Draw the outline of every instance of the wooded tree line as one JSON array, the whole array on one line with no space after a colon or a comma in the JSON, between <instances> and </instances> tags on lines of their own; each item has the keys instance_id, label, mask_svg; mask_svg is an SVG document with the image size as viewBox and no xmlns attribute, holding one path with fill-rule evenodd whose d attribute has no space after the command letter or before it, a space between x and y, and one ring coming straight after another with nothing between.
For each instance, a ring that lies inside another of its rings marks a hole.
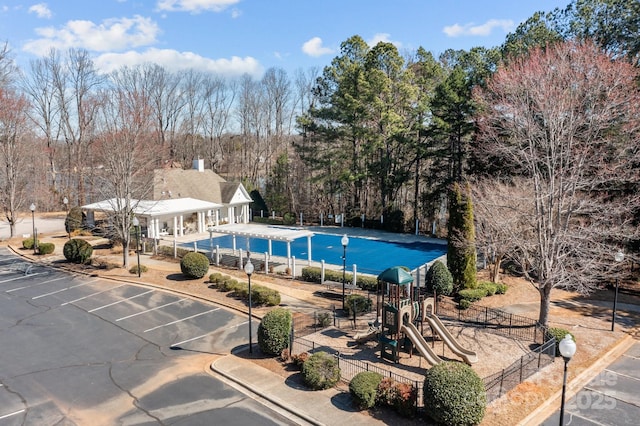
<instances>
[{"instance_id":1,"label":"wooded tree line","mask_svg":"<svg viewBox=\"0 0 640 426\"><path fill-rule=\"evenodd\" d=\"M537 13L508 35L503 46L462 51L447 50L437 57L423 48L402 53L391 43L366 44L359 35L342 42L339 54L322 70L300 70L290 77L283 69L269 69L259 81L246 76L236 81L194 71L177 74L151 64L100 75L86 50L55 51L31 63L28 70L15 70L6 47L0 54L2 175L0 192L6 218L14 224L17 212L34 200L41 210L60 208L64 195L75 205L110 197L143 198L149 189L149 170L166 166L190 167L193 158L204 158L206 166L230 179L241 179L249 190L259 189L271 210L317 216L321 213L346 213L348 217L396 217L399 230L413 230L417 219L427 233L435 221L444 236L449 196L453 184L473 188L478 246L493 261L507 257L546 289L572 281L575 274L608 270L604 255L611 244L626 246L635 241L637 148L637 68L640 56L639 26L640 3L623 0L573 0L565 9ZM584 252L574 249L591 226L597 230ZM126 213L118 225L124 237L131 224ZM592 288L595 279L579 280L578 288ZM556 246L559 229L566 238ZM615 210L603 202L618 201Z\"/></svg>"}]
</instances>

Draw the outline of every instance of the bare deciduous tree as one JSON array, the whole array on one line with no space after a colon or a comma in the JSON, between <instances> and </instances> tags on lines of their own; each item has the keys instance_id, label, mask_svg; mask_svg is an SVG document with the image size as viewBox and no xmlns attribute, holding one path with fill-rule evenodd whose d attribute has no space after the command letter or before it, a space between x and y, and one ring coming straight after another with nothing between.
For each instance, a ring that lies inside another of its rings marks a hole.
<instances>
[{"instance_id":1,"label":"bare deciduous tree","mask_svg":"<svg viewBox=\"0 0 640 426\"><path fill-rule=\"evenodd\" d=\"M498 162L509 176L521 176L520 180L511 180L511 186L496 186L493 196L474 200L477 206L484 204L484 214L499 214L504 205L516 212L521 221L496 222L510 238L514 246L506 255L519 265L523 273L537 288L540 294L539 323L547 325L552 289L560 287L587 293L601 285L614 266L613 253L630 238L638 234L633 211L638 205L638 148L640 125L638 110L640 96L635 80L637 72L630 64L614 61L592 44L563 43L537 50L497 71L484 90L476 92L483 112L479 116L478 155ZM529 198L522 200L523 191ZM508 176L494 178L509 180Z\"/></svg>"}]
</instances>

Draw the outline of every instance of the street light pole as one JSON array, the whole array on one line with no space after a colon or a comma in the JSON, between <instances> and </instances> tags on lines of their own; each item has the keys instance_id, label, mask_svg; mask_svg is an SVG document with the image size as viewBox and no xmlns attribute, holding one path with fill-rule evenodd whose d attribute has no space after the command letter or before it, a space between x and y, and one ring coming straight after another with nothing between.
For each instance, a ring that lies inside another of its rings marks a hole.
<instances>
[{"instance_id":1,"label":"street light pole","mask_svg":"<svg viewBox=\"0 0 640 426\"><path fill-rule=\"evenodd\" d=\"M616 318L617 304L619 285L619 278L617 274L616 275L615 289L614 298L613 309L612 314L611 331L614 332ZM624 260L624 254L622 251L618 251L615 255L614 259L618 264Z\"/></svg>"},{"instance_id":2,"label":"street light pole","mask_svg":"<svg viewBox=\"0 0 640 426\"><path fill-rule=\"evenodd\" d=\"M559 425L563 426L564 411L565 401L566 387L567 377L567 366L576 351L576 345L571 335L567 334L559 343L559 350L563 358L564 362L564 369L563 382L560 415Z\"/></svg>"},{"instance_id":3,"label":"street light pole","mask_svg":"<svg viewBox=\"0 0 640 426\"><path fill-rule=\"evenodd\" d=\"M66 223L69 219L68 218L69 212L68 205L69 201L67 197L64 197L63 199L63 203L65 207L65 210L67 214L67 217L65 223L67 230L68 235L68 239L70 239L70 229L68 229L68 225L66 225Z\"/></svg>"},{"instance_id":4,"label":"street light pole","mask_svg":"<svg viewBox=\"0 0 640 426\"><path fill-rule=\"evenodd\" d=\"M249 253L248 258L244 268L244 270L248 277L248 297L249 319L249 354L253 354L252 347L252 305L251 276L254 271L254 266L251 261Z\"/></svg>"},{"instance_id":5,"label":"street light pole","mask_svg":"<svg viewBox=\"0 0 640 426\"><path fill-rule=\"evenodd\" d=\"M345 298L346 264L346 249L349 242L349 238L345 233L341 239L341 243L343 247L343 266L342 289L342 306L343 312L345 309Z\"/></svg>"},{"instance_id":6,"label":"street light pole","mask_svg":"<svg viewBox=\"0 0 640 426\"><path fill-rule=\"evenodd\" d=\"M37 240L35 224L35 213L36 207L35 203L31 203L30 208L32 214L32 218L33 238L33 249L34 255L37 254Z\"/></svg>"},{"instance_id":7,"label":"street light pole","mask_svg":"<svg viewBox=\"0 0 640 426\"><path fill-rule=\"evenodd\" d=\"M140 244L139 245L140 235L140 226L139 219L135 216L134 215L132 222L135 229L136 235L136 242L137 264L137 269L138 277L141 277L140 260L140 252L139 248Z\"/></svg>"}]
</instances>

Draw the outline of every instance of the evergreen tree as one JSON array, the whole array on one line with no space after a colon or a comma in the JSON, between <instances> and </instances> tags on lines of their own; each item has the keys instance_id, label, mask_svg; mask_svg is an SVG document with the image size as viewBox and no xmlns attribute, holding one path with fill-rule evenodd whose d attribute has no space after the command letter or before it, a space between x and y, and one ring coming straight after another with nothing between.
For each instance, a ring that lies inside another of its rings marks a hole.
<instances>
[{"instance_id":1,"label":"evergreen tree","mask_svg":"<svg viewBox=\"0 0 640 426\"><path fill-rule=\"evenodd\" d=\"M453 283L455 291L466 288L474 288L476 284L476 259L475 232L473 212L473 208L469 185L463 193L459 184L455 183L453 186L450 196L449 219L449 231L447 261L447 265L453 278Z\"/></svg>"}]
</instances>

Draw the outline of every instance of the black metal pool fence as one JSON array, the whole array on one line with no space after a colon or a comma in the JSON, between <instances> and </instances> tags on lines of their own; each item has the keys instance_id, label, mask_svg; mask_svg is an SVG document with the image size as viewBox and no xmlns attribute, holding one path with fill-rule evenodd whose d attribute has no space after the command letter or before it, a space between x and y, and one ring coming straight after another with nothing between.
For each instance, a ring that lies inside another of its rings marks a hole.
<instances>
[{"instance_id":1,"label":"black metal pool fence","mask_svg":"<svg viewBox=\"0 0 640 426\"><path fill-rule=\"evenodd\" d=\"M445 298L438 301L437 314L441 319L446 319L485 328L489 332L526 342L536 347L515 361L509 366L483 379L488 403L502 396L541 369L554 362L556 351L555 338L548 333L546 329L538 324L536 320L491 308L473 305L466 309L460 309L455 301ZM346 356L335 349L325 345L321 345L303 337L298 331L305 329L308 333L317 331L331 325L341 329L353 329L354 325L353 321L335 321L335 314L329 310L325 312L316 312L304 319L300 317L296 318L290 350L291 355L306 352L310 353L324 351L336 357L341 371L342 380L348 382L358 373L364 371L376 371L384 377L389 377L396 381L413 385L418 393L417 408L423 408L423 396L422 382L414 380L367 362ZM331 320L323 323L317 319L330 316Z\"/></svg>"}]
</instances>

